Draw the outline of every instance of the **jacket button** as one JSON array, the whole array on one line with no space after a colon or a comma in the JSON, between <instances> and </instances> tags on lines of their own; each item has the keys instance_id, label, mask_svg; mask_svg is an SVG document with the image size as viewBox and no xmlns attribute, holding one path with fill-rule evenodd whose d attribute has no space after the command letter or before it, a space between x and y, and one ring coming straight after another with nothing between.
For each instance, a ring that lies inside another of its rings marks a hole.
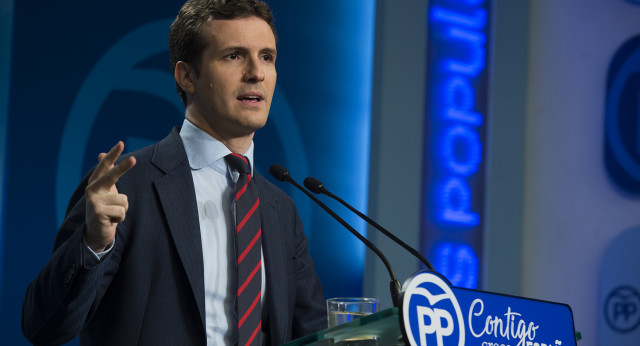
<instances>
[{"instance_id":1,"label":"jacket button","mask_svg":"<svg viewBox=\"0 0 640 346\"><path fill-rule=\"evenodd\" d=\"M64 285L66 288L71 281L75 272L75 265L72 265L67 271L64 278Z\"/></svg>"}]
</instances>

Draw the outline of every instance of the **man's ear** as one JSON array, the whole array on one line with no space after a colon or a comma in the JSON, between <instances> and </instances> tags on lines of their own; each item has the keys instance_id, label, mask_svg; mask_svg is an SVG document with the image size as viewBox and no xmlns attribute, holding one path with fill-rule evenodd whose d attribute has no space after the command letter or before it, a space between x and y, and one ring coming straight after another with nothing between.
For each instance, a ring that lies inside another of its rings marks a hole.
<instances>
[{"instance_id":1,"label":"man's ear","mask_svg":"<svg viewBox=\"0 0 640 346\"><path fill-rule=\"evenodd\" d=\"M196 80L195 70L187 63L182 61L178 61L174 70L174 77L177 83L182 89L185 93L190 94L195 94L195 78Z\"/></svg>"}]
</instances>

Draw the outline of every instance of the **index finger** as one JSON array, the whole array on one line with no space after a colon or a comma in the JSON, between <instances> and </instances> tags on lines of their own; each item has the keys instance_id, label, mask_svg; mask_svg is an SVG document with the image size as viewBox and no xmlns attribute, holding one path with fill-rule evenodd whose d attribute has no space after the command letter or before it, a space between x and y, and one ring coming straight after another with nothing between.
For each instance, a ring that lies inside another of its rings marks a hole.
<instances>
[{"instance_id":1,"label":"index finger","mask_svg":"<svg viewBox=\"0 0 640 346\"><path fill-rule=\"evenodd\" d=\"M116 184L117 181L137 163L135 157L128 157L107 171L91 184L93 190L105 189L109 189Z\"/></svg>"},{"instance_id":2,"label":"index finger","mask_svg":"<svg viewBox=\"0 0 640 346\"><path fill-rule=\"evenodd\" d=\"M96 168L92 174L89 179L89 184L96 180L107 171L112 168L113 165L124 149L124 144L122 141L118 141L115 146L110 149L108 153L101 153L98 157L99 162Z\"/></svg>"}]
</instances>

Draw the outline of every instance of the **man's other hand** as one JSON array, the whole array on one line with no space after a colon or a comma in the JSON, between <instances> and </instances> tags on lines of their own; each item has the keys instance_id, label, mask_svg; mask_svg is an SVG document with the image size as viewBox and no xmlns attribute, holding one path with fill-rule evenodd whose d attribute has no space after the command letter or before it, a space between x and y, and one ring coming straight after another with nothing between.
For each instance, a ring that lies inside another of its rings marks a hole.
<instances>
[{"instance_id":1,"label":"man's other hand","mask_svg":"<svg viewBox=\"0 0 640 346\"><path fill-rule=\"evenodd\" d=\"M102 252L112 243L115 237L117 224L123 221L129 206L127 195L119 194L115 184L119 178L132 168L136 163L135 157L130 157L113 166L115 162L124 150L124 143L120 141L107 153L102 153L98 155L99 164L89 179L86 189L86 227L84 236L86 244L95 252Z\"/></svg>"}]
</instances>

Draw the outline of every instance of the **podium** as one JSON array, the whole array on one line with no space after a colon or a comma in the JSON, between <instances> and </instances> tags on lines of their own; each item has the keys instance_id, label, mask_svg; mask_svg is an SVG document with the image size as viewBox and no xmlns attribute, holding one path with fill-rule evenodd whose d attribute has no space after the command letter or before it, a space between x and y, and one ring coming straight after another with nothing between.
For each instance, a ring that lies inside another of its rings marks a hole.
<instances>
[{"instance_id":1,"label":"podium","mask_svg":"<svg viewBox=\"0 0 640 346\"><path fill-rule=\"evenodd\" d=\"M454 287L442 276L434 272L422 271L410 278L404 285L400 306L384 310L284 344L288 346L317 345L321 346L338 345L342 346L387 345L436 346L493 345L543 346L577 346L579 335L575 331L571 308L565 304Z\"/></svg>"}]
</instances>

